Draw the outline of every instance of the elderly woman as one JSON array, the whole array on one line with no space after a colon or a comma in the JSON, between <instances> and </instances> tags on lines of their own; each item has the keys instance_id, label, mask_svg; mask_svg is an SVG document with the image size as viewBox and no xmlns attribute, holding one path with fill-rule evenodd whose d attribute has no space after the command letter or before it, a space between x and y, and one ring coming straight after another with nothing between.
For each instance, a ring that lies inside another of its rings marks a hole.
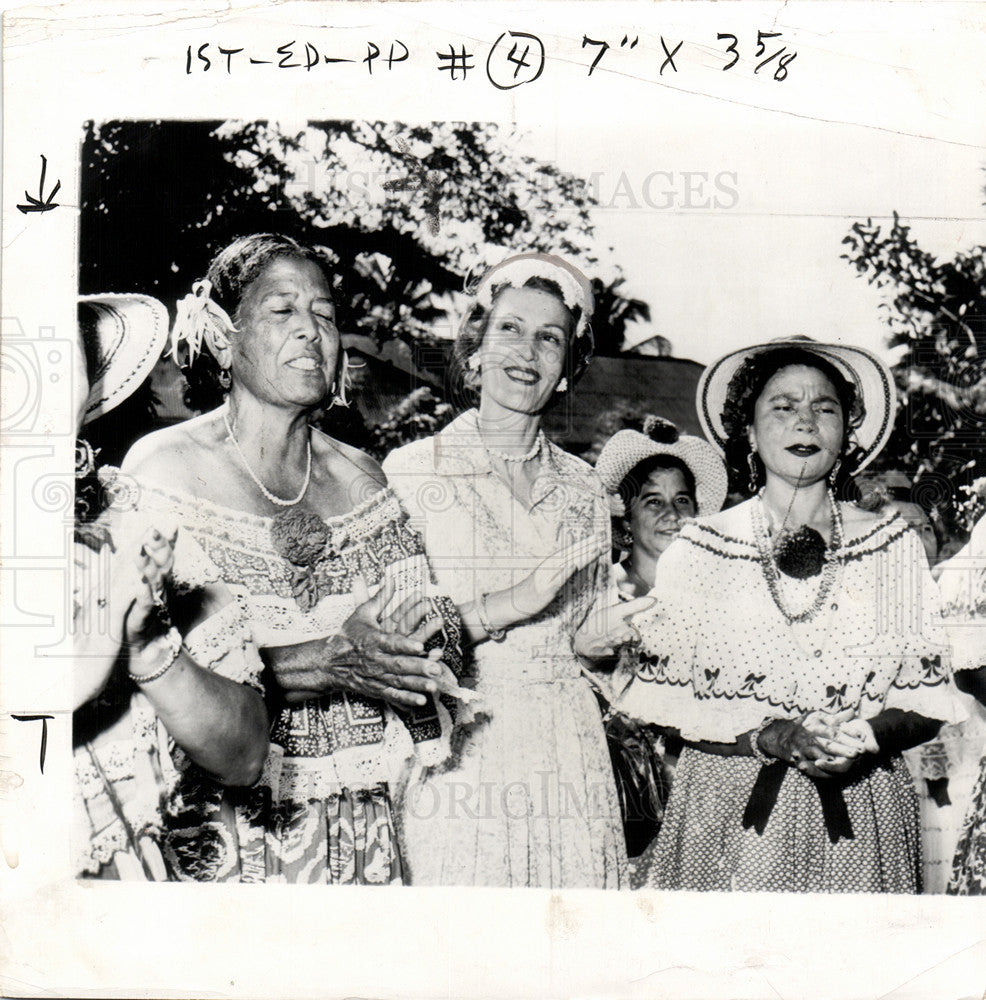
<instances>
[{"instance_id":1,"label":"elderly woman","mask_svg":"<svg viewBox=\"0 0 986 1000\"><path fill-rule=\"evenodd\" d=\"M607 493L611 509L614 542L625 554L615 570L615 584L621 602L630 602L649 593L654 586L659 560L689 519L719 512L727 494L727 473L721 458L703 438L680 434L673 423L649 414L639 430L626 428L612 435L601 451L595 467ZM663 735L652 733L649 727L638 727L611 706L612 699L632 680L639 662L635 643L621 647L619 660L608 682L602 672L596 674L605 706L604 715L623 812L628 854L632 860L643 853L659 829L678 746L676 740L666 746ZM576 638L576 649L593 659L581 633ZM617 641L623 625L618 614L613 615ZM640 861L631 863L631 880L635 880Z\"/></svg>"},{"instance_id":2,"label":"elderly woman","mask_svg":"<svg viewBox=\"0 0 986 1000\"><path fill-rule=\"evenodd\" d=\"M180 573L176 552L175 600L194 611L209 603L211 582L232 593L241 620L218 623L208 640L213 657L248 644L262 651L270 674L265 688L276 715L270 732L271 749L259 783L234 795L200 776L175 803L163 840L165 857L178 879L214 880L393 883L403 878L390 797L414 759L436 764L447 753L448 712L433 696L456 685L440 655L454 662L459 624L447 603L420 597L428 573L423 554L378 466L365 455L312 429L308 417L325 399L344 400L344 361L332 297L332 276L322 255L281 236L261 234L241 238L220 252L179 308L172 336L174 353L200 388L212 379L226 397L216 410L144 438L130 451L123 468L140 483L140 507L169 515L203 555L194 573ZM260 674L240 678L260 688Z\"/></svg>"},{"instance_id":3,"label":"elderly woman","mask_svg":"<svg viewBox=\"0 0 986 1000\"><path fill-rule=\"evenodd\" d=\"M731 353L707 368L699 385L698 408L706 432L735 470L748 470L753 498L729 510L688 524L664 555L652 595L658 602L641 629L645 654L621 705L629 713L675 728L685 740L648 880L652 887L689 890L916 892L920 871L917 800L900 752L933 736L955 711L945 649L935 623L938 601L919 539L896 514L881 518L835 499L840 474L856 471L874 458L891 432L894 386L887 367L867 351L804 339L766 344Z\"/></svg>"},{"instance_id":4,"label":"elderly woman","mask_svg":"<svg viewBox=\"0 0 986 1000\"><path fill-rule=\"evenodd\" d=\"M594 301L586 276L561 258L544 254L520 254L489 270L479 282L456 343L455 358L467 392L479 402L436 435L392 452L383 466L419 530L440 585L456 602L471 641L471 677L487 718L464 733L452 766L425 771L408 793L404 824L414 884L562 887L620 887L626 862L616 791L597 704L572 647L574 634L606 587L609 519L603 491L589 467L550 442L540 429L543 412L571 392L589 360L592 341L589 327Z\"/></svg>"}]
</instances>

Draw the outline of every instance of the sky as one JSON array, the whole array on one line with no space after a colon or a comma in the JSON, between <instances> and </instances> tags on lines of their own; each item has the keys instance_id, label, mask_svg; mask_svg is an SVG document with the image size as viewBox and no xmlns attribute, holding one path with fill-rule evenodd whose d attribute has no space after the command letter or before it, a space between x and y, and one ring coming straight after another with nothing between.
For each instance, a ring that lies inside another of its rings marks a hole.
<instances>
[{"instance_id":1,"label":"sky","mask_svg":"<svg viewBox=\"0 0 986 1000\"><path fill-rule=\"evenodd\" d=\"M601 204L594 217L600 243L611 245L627 279L625 292L649 302L653 320L632 333L636 338L657 332L670 340L676 355L707 363L733 347L795 333L861 344L892 358L886 347L887 327L878 309L882 295L841 258L843 240L854 221L872 218L889 226L896 209L922 247L942 259L986 241L983 207L986 159L982 149L870 129L854 124L798 122L770 110L745 109L712 130L695 125L671 123L648 129L601 126L589 129L529 133L530 151L588 179Z\"/></svg>"}]
</instances>

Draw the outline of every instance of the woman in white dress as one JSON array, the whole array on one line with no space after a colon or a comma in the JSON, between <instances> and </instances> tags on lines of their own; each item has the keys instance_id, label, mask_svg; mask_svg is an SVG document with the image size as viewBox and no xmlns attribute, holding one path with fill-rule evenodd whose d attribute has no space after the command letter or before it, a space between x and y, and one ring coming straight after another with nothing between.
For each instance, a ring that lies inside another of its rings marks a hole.
<instances>
[{"instance_id":1,"label":"woman in white dress","mask_svg":"<svg viewBox=\"0 0 986 1000\"><path fill-rule=\"evenodd\" d=\"M440 589L455 601L472 645L469 671L486 718L462 732L452 765L424 770L408 793L403 820L407 864L413 884L615 888L624 883L626 858L616 789L596 700L573 650L573 636L607 586L607 556L610 549L609 513L603 491L589 466L552 444L539 428L543 412L570 392L588 363L592 344L589 326L594 300L586 277L562 259L544 254L521 254L491 269L477 284L473 306L460 331L455 353L465 385L479 401L438 434L394 451L384 463L385 473L423 538Z\"/></svg>"}]
</instances>

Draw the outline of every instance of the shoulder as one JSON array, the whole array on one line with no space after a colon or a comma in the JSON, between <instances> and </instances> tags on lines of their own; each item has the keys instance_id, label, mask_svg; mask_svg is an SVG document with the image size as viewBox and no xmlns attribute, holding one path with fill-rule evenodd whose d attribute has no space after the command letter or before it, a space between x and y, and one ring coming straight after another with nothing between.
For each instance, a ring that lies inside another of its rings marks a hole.
<instances>
[{"instance_id":1,"label":"shoulder","mask_svg":"<svg viewBox=\"0 0 986 1000\"><path fill-rule=\"evenodd\" d=\"M342 485L349 495L366 499L387 487L387 478L380 465L373 457L354 447L313 429L312 440L315 459L321 469L334 481Z\"/></svg>"},{"instance_id":2,"label":"shoulder","mask_svg":"<svg viewBox=\"0 0 986 1000\"><path fill-rule=\"evenodd\" d=\"M924 551L917 533L910 529L906 521L895 512L869 512L848 503L840 503L839 508L843 523L844 538L842 551L846 559L858 559L893 548L910 550L925 560Z\"/></svg>"},{"instance_id":3,"label":"shoulder","mask_svg":"<svg viewBox=\"0 0 986 1000\"><path fill-rule=\"evenodd\" d=\"M214 411L189 420L151 433L141 438L130 448L121 465L121 471L133 476L156 481L175 487L195 492L195 483L208 473L208 466L215 462L215 449L220 445L222 437Z\"/></svg>"},{"instance_id":4,"label":"shoulder","mask_svg":"<svg viewBox=\"0 0 986 1000\"><path fill-rule=\"evenodd\" d=\"M435 447L436 437L430 436L409 443L393 450L385 457L382 468L388 479L398 475L413 473L432 472L436 471L435 464L436 451Z\"/></svg>"}]
</instances>

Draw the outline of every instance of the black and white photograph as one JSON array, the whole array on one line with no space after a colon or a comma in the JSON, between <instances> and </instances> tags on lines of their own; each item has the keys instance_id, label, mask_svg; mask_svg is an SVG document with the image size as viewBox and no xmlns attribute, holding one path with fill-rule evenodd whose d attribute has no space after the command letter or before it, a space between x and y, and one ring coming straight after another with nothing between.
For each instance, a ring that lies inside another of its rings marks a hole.
<instances>
[{"instance_id":1,"label":"black and white photograph","mask_svg":"<svg viewBox=\"0 0 986 1000\"><path fill-rule=\"evenodd\" d=\"M986 478L986 9L980 3L577 4L298 4L218 10L4 15L3 515L3 844L10 903L2 991L11 995L279 996L973 997L986 982L981 896L986 894ZM147 963L157 946L190 957L169 972ZM73 942L54 961L37 957L54 932Z\"/></svg>"}]
</instances>

